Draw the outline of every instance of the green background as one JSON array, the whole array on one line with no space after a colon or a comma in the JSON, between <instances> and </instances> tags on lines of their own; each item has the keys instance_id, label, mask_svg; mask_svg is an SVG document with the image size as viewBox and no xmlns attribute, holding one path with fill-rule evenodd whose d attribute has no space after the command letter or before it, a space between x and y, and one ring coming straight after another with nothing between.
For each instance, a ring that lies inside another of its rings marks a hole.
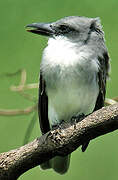
<instances>
[{"instance_id":1,"label":"green background","mask_svg":"<svg viewBox=\"0 0 118 180\"><path fill-rule=\"evenodd\" d=\"M118 0L101 0L97 1L93 0L58 0L60 1L52 0L5 0L7 1L1 0L0 3L0 109L14 109L25 108L33 104L33 103L21 97L17 92L13 92L8 89L12 85L17 85L20 79L19 75L11 77L4 76L4 73L13 73L20 69L25 68L27 72L27 83L38 82L38 76L42 51L46 44L47 40L43 37L26 32L24 26L33 22L51 22L65 16L76 15L92 17L101 17L102 22L105 33L106 43L110 54L112 67L110 79L107 86L107 97L114 97L118 95L118 87L117 83L118 65ZM47 171L43 171L38 167L28 171L19 178L21 180L43 179L44 180L48 179L57 180L61 178L62 180L66 179L71 180L72 178L86 180L105 180L103 179L114 180L118 179L118 141L117 130L115 132L105 135L94 140L90 143L89 147L85 153L81 152L80 148L74 152L72 154L70 167L68 173L62 176L57 174L51 170ZM33 117L33 113L29 115L11 116L12 117L0 116L0 152L7 151L21 146L23 143L26 131ZM39 131L38 117L29 140L30 141L39 136L41 132ZM36 89L34 90L28 90L28 93L32 94L37 98L38 90Z\"/></svg>"}]
</instances>

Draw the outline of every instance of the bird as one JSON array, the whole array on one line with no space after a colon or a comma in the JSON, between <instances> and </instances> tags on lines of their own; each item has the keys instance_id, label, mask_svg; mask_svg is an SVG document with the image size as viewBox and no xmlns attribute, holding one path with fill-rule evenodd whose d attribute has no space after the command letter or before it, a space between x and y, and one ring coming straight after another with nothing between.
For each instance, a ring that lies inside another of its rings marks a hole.
<instances>
[{"instance_id":1,"label":"bird","mask_svg":"<svg viewBox=\"0 0 118 180\"><path fill-rule=\"evenodd\" d=\"M110 60L107 48L105 44L104 32L102 28L101 22L99 17L92 18L83 16L68 16L58 20L54 22L48 23L44 23L42 22L29 24L26 26L26 30L33 33L40 35L46 36L48 40L47 46L43 50L42 58L40 66L39 101L38 99L39 119L42 135L53 129L53 127L57 126L63 122L70 122L73 118L81 119L82 116L86 116L99 109L103 107L104 105L106 90L106 82L109 75L110 64ZM68 171L70 162L70 154L63 157L57 156L46 162L40 165L43 170L52 168L56 172L60 174L64 174ZM89 140L82 144L82 151L84 152L89 144Z\"/></svg>"}]
</instances>

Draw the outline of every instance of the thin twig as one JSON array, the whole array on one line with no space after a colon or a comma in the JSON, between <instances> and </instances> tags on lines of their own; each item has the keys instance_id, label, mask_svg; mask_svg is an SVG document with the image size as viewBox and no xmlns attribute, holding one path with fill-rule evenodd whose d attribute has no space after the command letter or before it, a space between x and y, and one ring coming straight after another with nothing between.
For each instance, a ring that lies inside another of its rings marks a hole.
<instances>
[{"instance_id":1,"label":"thin twig","mask_svg":"<svg viewBox=\"0 0 118 180\"><path fill-rule=\"evenodd\" d=\"M9 110L5 109L0 109L0 115L5 116L11 116L22 115L26 115L31 113L35 110L37 110L37 104L33 105L35 106L31 106L24 109L13 109Z\"/></svg>"},{"instance_id":2,"label":"thin twig","mask_svg":"<svg viewBox=\"0 0 118 180\"><path fill-rule=\"evenodd\" d=\"M118 102L114 99L112 99L106 98L105 101L105 105L112 105Z\"/></svg>"},{"instance_id":3,"label":"thin twig","mask_svg":"<svg viewBox=\"0 0 118 180\"><path fill-rule=\"evenodd\" d=\"M17 86L13 86L13 85L9 88L13 91L21 91L31 89L38 88L39 87L38 83L33 83L24 85Z\"/></svg>"},{"instance_id":4,"label":"thin twig","mask_svg":"<svg viewBox=\"0 0 118 180\"><path fill-rule=\"evenodd\" d=\"M26 99L31 101L35 103L37 103L37 98L32 95L27 93L23 91L18 91L20 92L18 93Z\"/></svg>"}]
</instances>

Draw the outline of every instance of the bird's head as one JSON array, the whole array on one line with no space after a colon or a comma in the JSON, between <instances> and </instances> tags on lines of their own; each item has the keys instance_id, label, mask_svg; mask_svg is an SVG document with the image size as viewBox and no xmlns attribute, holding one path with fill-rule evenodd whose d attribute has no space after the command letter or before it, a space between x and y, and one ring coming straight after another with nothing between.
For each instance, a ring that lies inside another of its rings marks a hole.
<instances>
[{"instance_id":1,"label":"bird's head","mask_svg":"<svg viewBox=\"0 0 118 180\"><path fill-rule=\"evenodd\" d=\"M93 38L93 41L96 37L104 39L103 38L103 33L99 18L92 18L76 16L70 16L61 19L55 22L49 23L33 23L26 26L26 30L33 33L46 36L50 38L50 37L52 38L63 37L72 42L85 42L92 38Z\"/></svg>"}]
</instances>

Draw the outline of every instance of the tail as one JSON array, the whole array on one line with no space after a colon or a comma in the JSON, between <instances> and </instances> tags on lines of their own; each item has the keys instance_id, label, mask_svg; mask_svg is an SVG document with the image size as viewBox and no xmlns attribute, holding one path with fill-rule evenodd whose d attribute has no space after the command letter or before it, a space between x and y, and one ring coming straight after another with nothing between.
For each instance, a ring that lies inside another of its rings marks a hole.
<instances>
[{"instance_id":1,"label":"tail","mask_svg":"<svg viewBox=\"0 0 118 180\"><path fill-rule=\"evenodd\" d=\"M82 149L81 147L83 153L84 151L85 153L85 149L86 150L88 146L90 141L88 141L82 144Z\"/></svg>"},{"instance_id":2,"label":"tail","mask_svg":"<svg viewBox=\"0 0 118 180\"><path fill-rule=\"evenodd\" d=\"M59 156L57 156L46 162L40 165L43 170L50 169L51 168L58 173L63 174L67 172L69 167L70 161L70 154L68 155L63 157Z\"/></svg>"}]
</instances>

